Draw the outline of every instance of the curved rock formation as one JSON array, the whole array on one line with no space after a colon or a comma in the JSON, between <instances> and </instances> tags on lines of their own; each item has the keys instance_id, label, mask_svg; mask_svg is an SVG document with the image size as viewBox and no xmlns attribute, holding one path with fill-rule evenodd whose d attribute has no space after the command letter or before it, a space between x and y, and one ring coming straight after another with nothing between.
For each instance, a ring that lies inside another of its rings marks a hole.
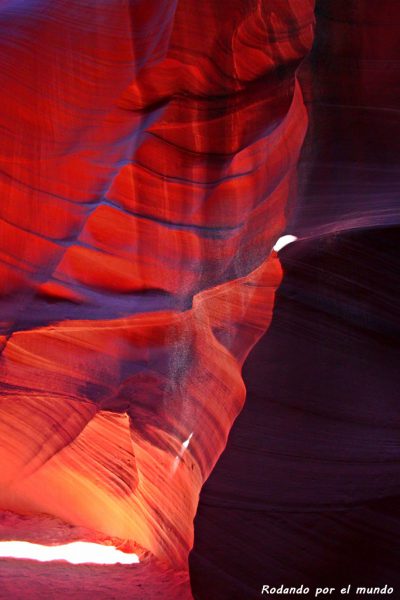
<instances>
[{"instance_id":1,"label":"curved rock formation","mask_svg":"<svg viewBox=\"0 0 400 600\"><path fill-rule=\"evenodd\" d=\"M282 277L279 262L271 247L284 229L295 184L295 168L308 121L295 71L312 43L313 2L244 0L213 2L162 0L67 2L11 0L0 8L1 49L2 57L0 115L2 131L0 189L2 347L0 413L1 507L18 512L46 512L70 522L134 541L178 568L185 567L193 536L193 522L200 489L224 447L232 423L243 405L245 392L240 370L245 357L270 322L275 291Z\"/></svg>"},{"instance_id":2,"label":"curved rock formation","mask_svg":"<svg viewBox=\"0 0 400 600\"><path fill-rule=\"evenodd\" d=\"M400 265L398 247L399 234L400 132L400 51L399 42L400 4L396 0L319 0L316 4L316 24L314 48L298 72L310 120L299 166L301 184L295 211L287 231L300 239L279 254L284 276L277 296L271 326L249 357L243 370L248 396L243 410L235 423L223 455L202 490L195 526L195 541L190 560L191 583L196 600L257 600L264 586L309 586L312 597L317 586L336 587L330 598L346 597L339 590L353 586L348 598L359 598L357 586L394 588L393 597L399 594L399 535L400 531L398 393L400 386L398 362L400 333L398 306Z\"/></svg>"}]
</instances>

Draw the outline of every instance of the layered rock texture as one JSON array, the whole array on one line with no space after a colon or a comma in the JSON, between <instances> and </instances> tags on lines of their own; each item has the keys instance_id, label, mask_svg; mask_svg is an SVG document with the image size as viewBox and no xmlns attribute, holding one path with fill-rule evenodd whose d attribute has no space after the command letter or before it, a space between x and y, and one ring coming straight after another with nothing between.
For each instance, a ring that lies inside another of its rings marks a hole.
<instances>
[{"instance_id":1,"label":"layered rock texture","mask_svg":"<svg viewBox=\"0 0 400 600\"><path fill-rule=\"evenodd\" d=\"M47 513L72 524L135 542L175 569L185 569L193 538L193 523L201 487L224 448L231 425L244 404L245 389L241 376L242 361L271 321L275 291L281 280L281 267L272 246L285 227L296 184L296 167L308 121L295 71L312 44L313 2L244 0L213 2L162 0L67 2L10 0L0 6L1 51L2 57L0 115L2 132L0 185L1 385L0 408L0 507L23 514Z\"/></svg>"},{"instance_id":2,"label":"layered rock texture","mask_svg":"<svg viewBox=\"0 0 400 600\"><path fill-rule=\"evenodd\" d=\"M368 504L358 515L361 530L374 530L375 501L396 496L395 439L390 435L391 399L377 431L370 423L377 406L364 388L365 402L351 406L352 385L334 387L334 380L352 381L366 369L378 394L378 385L368 364L378 358L376 347L361 365L356 357L371 332L392 345L393 297L384 286L393 279L390 251L373 237L335 239L339 232L379 226L392 246L386 227L398 223L398 65L397 0L320 0L287 0L3 0L0 4L0 129L0 480L1 536L47 542L81 538L137 550L142 563L113 570L20 564L17 587L12 588L13 560L4 566L5 597L42 598L47 581L55 597L119 597L185 599L189 597L188 553L195 600L247 600L259 596L262 583L329 583L330 509L340 512L341 532L354 521L342 512L355 503ZM230 448L206 485L198 513L199 493L224 449L232 426L244 405L246 390L241 368L252 347L265 336L245 368L251 414L232 458ZM286 232L304 239L278 256L272 246ZM372 247L367 278L362 279L363 259L368 244ZM304 542L316 522L323 542ZM310 558L304 563L286 558L293 550ZM392 356L388 350L384 364L391 382ZM380 545L394 520L388 514ZM273 322L275 292L283 282ZM357 268L345 269L350 255ZM332 422L347 424L338 433ZM328 370L340 361L344 370ZM79 571L85 586L76 585Z\"/></svg>"},{"instance_id":3,"label":"layered rock texture","mask_svg":"<svg viewBox=\"0 0 400 600\"><path fill-rule=\"evenodd\" d=\"M299 163L300 184L295 212L287 228L300 239L279 253L284 275L276 300L272 325L249 357L243 370L248 396L243 410L234 425L225 452L203 489L195 524L195 541L191 561L192 586L198 600L247 600L259 598L263 584L311 587L335 587L331 597L338 600L341 588L352 585L348 598L355 599L357 586L393 586L393 598L400 594L399 564L400 550L398 391L400 387L398 362L400 331L398 308L400 269L398 245L400 162L400 58L399 45L400 7L397 1L349 0L322 0L316 3L316 26L314 47L298 72L309 117L309 127Z\"/></svg>"}]
</instances>

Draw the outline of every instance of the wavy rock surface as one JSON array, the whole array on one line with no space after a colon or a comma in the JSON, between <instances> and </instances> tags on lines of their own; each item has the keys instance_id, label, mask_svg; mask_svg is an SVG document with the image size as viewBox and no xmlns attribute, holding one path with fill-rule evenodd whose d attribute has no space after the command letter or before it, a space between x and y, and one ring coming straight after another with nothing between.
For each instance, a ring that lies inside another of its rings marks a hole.
<instances>
[{"instance_id":1,"label":"wavy rock surface","mask_svg":"<svg viewBox=\"0 0 400 600\"><path fill-rule=\"evenodd\" d=\"M313 3L245 0L216 2L139 0L135 2L22 2L11 0L0 7L1 51L4 65L1 74L0 122L4 137L1 145L0 266L2 347L0 413L1 507L13 511L50 514L111 536L131 539L177 568L185 568L193 537L193 521L201 487L226 444L227 435L246 397L240 370L247 353L268 326L282 269L272 247L285 226L295 187L295 169L308 122L295 71L312 42Z\"/></svg>"},{"instance_id":2,"label":"wavy rock surface","mask_svg":"<svg viewBox=\"0 0 400 600\"><path fill-rule=\"evenodd\" d=\"M311 586L310 597L317 586L335 587L334 599L344 597L339 589L353 585L348 598L357 599L356 586L393 587L392 597L399 596L400 519L398 398L400 386L398 362L400 333L398 306L400 273L399 251L400 116L400 51L399 42L400 4L394 0L319 0L316 4L316 26L314 47L298 73L311 122L299 164L301 191L287 231L301 238L279 254L283 275L270 327L247 360L243 372L248 394L244 409L234 424L225 452L203 488L195 523L195 542L190 561L192 587L197 600L257 600L264 585Z\"/></svg>"},{"instance_id":3,"label":"wavy rock surface","mask_svg":"<svg viewBox=\"0 0 400 600\"><path fill-rule=\"evenodd\" d=\"M389 227L400 222L400 206L398 200L399 179L400 127L398 116L400 89L400 55L398 43L400 8L396 0L320 0L316 5L316 29L313 50L303 65L299 74L310 119L310 124L301 162L299 166L302 191L298 198L296 217L291 224L292 231L303 237L319 236L342 231L372 227Z\"/></svg>"}]
</instances>

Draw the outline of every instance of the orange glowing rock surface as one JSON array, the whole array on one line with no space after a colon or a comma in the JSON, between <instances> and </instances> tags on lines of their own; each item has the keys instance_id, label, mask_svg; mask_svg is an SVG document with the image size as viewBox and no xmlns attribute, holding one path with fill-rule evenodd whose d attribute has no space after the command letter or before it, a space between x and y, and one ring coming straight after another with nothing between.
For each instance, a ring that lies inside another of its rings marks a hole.
<instances>
[{"instance_id":1,"label":"orange glowing rock surface","mask_svg":"<svg viewBox=\"0 0 400 600\"><path fill-rule=\"evenodd\" d=\"M0 8L1 51L6 68L1 71L0 122L4 136L0 152L0 290L1 296L0 507L17 512L47 513L106 534L132 540L173 565L185 567L193 536L193 521L201 487L226 444L227 435L246 398L240 370L247 353L269 325L281 270L273 245L283 231L295 185L295 169L308 121L294 72L312 42L312 2L248 1L211 2L142 0L137 2L62 3L41 1L24 6L15 0Z\"/></svg>"},{"instance_id":2,"label":"orange glowing rock surface","mask_svg":"<svg viewBox=\"0 0 400 600\"><path fill-rule=\"evenodd\" d=\"M194 296L192 309L180 312L164 311L105 321L71 321L15 333L9 340L2 354L2 379L4 387L0 403L2 468L0 500L3 508L26 511L48 512L73 523L84 525L120 538L131 538L157 555L179 564L186 556L192 542L192 522L201 485L224 446L229 427L241 408L245 392L240 373L240 367L248 350L267 326L272 314L273 297L281 275L278 259L274 255L249 276L216 287ZM126 372L121 383L121 364ZM27 379L32 388L25 390Z\"/></svg>"}]
</instances>

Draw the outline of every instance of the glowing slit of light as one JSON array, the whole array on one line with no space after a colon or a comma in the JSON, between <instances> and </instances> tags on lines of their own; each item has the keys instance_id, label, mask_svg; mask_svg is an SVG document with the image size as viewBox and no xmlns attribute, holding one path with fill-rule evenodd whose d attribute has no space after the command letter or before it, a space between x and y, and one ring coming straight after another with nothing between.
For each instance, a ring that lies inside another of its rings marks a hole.
<instances>
[{"instance_id":1,"label":"glowing slit of light","mask_svg":"<svg viewBox=\"0 0 400 600\"><path fill-rule=\"evenodd\" d=\"M182 443L182 447L185 449L187 449L189 445L191 439L193 435L193 431L186 440Z\"/></svg>"},{"instance_id":2,"label":"glowing slit of light","mask_svg":"<svg viewBox=\"0 0 400 600\"><path fill-rule=\"evenodd\" d=\"M130 553L125 553L112 546L107 546L89 542L74 542L62 545L53 546L49 546L22 541L2 541L0 544L0 558L5 558L28 559L44 562L58 560L64 560L72 564L77 564L92 563L105 565L114 564L127 564L140 563L139 558L136 554Z\"/></svg>"},{"instance_id":3,"label":"glowing slit of light","mask_svg":"<svg viewBox=\"0 0 400 600\"><path fill-rule=\"evenodd\" d=\"M279 238L273 247L274 252L278 252L282 249L289 244L294 242L298 239L296 236L287 234Z\"/></svg>"},{"instance_id":4,"label":"glowing slit of light","mask_svg":"<svg viewBox=\"0 0 400 600\"><path fill-rule=\"evenodd\" d=\"M194 432L193 431L183 443L182 442L181 448L172 465L172 476L176 471L178 466L183 456L183 455L187 449L193 436Z\"/></svg>"}]
</instances>

